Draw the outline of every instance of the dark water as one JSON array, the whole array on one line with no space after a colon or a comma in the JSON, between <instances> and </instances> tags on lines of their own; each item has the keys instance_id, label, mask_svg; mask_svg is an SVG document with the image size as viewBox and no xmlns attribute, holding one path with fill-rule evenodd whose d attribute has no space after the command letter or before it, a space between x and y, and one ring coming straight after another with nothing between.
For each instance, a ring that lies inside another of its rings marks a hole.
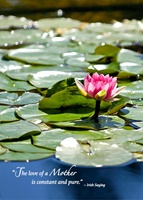
<instances>
[{"instance_id":1,"label":"dark water","mask_svg":"<svg viewBox=\"0 0 143 200\"><path fill-rule=\"evenodd\" d=\"M73 177L70 173L68 176L65 174L61 176L60 174L61 173L69 170L71 166L65 165L60 162L57 162L55 158L51 156L51 158L40 160L42 161L33 161L28 163L24 162L12 162L6 163L2 161L0 163L1 167L0 174L1 181L0 182L0 199L3 200L137 200L135 199L142 200L143 198L143 185L142 181L143 169L143 163L132 163L122 166L118 167L92 168L73 166L71 170L69 171L74 173ZM32 172L38 173L32 176ZM44 170L45 175L42 175ZM60 173L56 173L58 170Z\"/></svg>"},{"instance_id":2,"label":"dark water","mask_svg":"<svg viewBox=\"0 0 143 200\"><path fill-rule=\"evenodd\" d=\"M91 22L102 22L109 23L113 20L116 20L121 21L125 19L136 19L141 20L143 17L143 1L140 3L138 3L142 1L139 1L133 0L128 3L128 1L125 2L124 5L119 3L119 2L116 3L105 1L105 3L109 2L107 6L103 5L100 5L99 1L96 6L96 3L94 3L93 7L89 6L87 1L87 6L86 8L85 2L81 0L81 1L77 0L77 4L73 5L72 1L61 0L60 2L55 3L51 1L47 1L43 0L43 5L36 0L31 1L27 0L26 1L22 0L0 0L0 14L7 15L25 16L26 17L31 19L36 20L43 18L56 17L67 17L80 20L80 21ZM46 5L44 9L44 4ZM91 0L90 5L92 1L95 2ZM61 4L61 7L57 7L60 6Z\"/></svg>"}]
</instances>

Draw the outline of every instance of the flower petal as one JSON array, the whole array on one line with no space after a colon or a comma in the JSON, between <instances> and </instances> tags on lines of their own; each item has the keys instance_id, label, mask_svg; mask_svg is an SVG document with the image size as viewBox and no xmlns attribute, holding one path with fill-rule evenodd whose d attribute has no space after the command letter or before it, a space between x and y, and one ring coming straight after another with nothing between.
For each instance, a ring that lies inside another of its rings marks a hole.
<instances>
[{"instance_id":1,"label":"flower petal","mask_svg":"<svg viewBox=\"0 0 143 200\"><path fill-rule=\"evenodd\" d=\"M86 92L88 90L88 86L91 81L92 78L91 77L88 73L84 79L84 87Z\"/></svg>"},{"instance_id":2,"label":"flower petal","mask_svg":"<svg viewBox=\"0 0 143 200\"><path fill-rule=\"evenodd\" d=\"M98 92L95 97L97 101L98 100L103 100L105 98L106 94L106 90L102 90Z\"/></svg>"},{"instance_id":3,"label":"flower petal","mask_svg":"<svg viewBox=\"0 0 143 200\"><path fill-rule=\"evenodd\" d=\"M87 92L85 90L84 86L79 80L75 78L75 82L80 92L83 96L87 96Z\"/></svg>"},{"instance_id":4,"label":"flower petal","mask_svg":"<svg viewBox=\"0 0 143 200\"><path fill-rule=\"evenodd\" d=\"M113 97L117 96L120 92L126 88L126 86L124 86L116 88L116 92Z\"/></svg>"}]
</instances>

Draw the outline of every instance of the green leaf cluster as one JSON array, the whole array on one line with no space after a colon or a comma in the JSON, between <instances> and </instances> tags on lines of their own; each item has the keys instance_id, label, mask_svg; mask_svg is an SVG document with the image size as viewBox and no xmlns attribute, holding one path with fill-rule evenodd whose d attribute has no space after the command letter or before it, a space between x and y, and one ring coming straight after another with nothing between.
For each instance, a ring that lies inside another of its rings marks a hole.
<instances>
[{"instance_id":1,"label":"green leaf cluster","mask_svg":"<svg viewBox=\"0 0 143 200\"><path fill-rule=\"evenodd\" d=\"M0 21L0 160L5 160L20 161L42 159L53 155L65 162L73 164L89 166L105 166L123 164L135 158L139 161L143 161L143 136L142 132L143 124L142 112L143 106L143 63L142 44L143 40L142 31L143 26L142 21L133 20L120 23L115 21L113 24L95 23L83 23L77 20L63 18L47 19L41 19L36 22L25 18L20 18L12 16L8 17L1 16ZM83 97L79 92L74 80L76 77L82 81L87 73L96 73L103 74L109 74L118 78L118 86L126 86L125 90L118 96L116 101L112 102L101 102L101 108L100 112L99 123L95 123L92 118L95 108L95 100ZM68 141L73 141L73 146L69 145Z\"/></svg>"}]
</instances>

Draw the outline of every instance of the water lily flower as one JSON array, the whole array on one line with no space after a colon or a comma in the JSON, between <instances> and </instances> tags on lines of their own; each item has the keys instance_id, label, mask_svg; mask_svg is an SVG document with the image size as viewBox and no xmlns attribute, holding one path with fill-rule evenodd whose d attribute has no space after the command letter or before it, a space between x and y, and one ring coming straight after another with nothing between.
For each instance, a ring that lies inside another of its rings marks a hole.
<instances>
[{"instance_id":1,"label":"water lily flower","mask_svg":"<svg viewBox=\"0 0 143 200\"><path fill-rule=\"evenodd\" d=\"M84 85L77 79L75 79L76 84L78 88L82 95L87 97L89 98L93 98L97 100L112 101L114 101L114 97L118 95L125 87L126 86L121 87L117 87L117 78L115 77L109 76L109 74L105 75L101 74L99 75L98 73L94 73L91 77L88 73L85 77L84 80Z\"/></svg>"},{"instance_id":2,"label":"water lily flower","mask_svg":"<svg viewBox=\"0 0 143 200\"><path fill-rule=\"evenodd\" d=\"M85 76L84 81L84 85L77 79L75 79L75 82L79 90L82 95L87 97L88 98L92 98L96 100L96 104L95 111L93 118L97 123L98 121L98 117L100 109L100 106L101 100L110 102L115 100L115 98L114 97L118 95L125 87L126 86L118 87L117 86L117 78L115 77L109 76L109 74L106 75L95 73L91 76L88 74Z\"/></svg>"}]
</instances>

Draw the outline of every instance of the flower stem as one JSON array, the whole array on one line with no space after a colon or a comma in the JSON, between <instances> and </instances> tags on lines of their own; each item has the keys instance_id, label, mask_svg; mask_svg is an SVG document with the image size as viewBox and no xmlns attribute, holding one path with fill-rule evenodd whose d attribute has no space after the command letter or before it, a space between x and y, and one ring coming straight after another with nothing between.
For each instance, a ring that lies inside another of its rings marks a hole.
<instances>
[{"instance_id":1,"label":"flower stem","mask_svg":"<svg viewBox=\"0 0 143 200\"><path fill-rule=\"evenodd\" d=\"M100 106L101 100L96 100L96 103L95 112L92 118L92 120L93 118L95 122L98 123L99 122L98 119L99 114L100 110Z\"/></svg>"}]
</instances>

